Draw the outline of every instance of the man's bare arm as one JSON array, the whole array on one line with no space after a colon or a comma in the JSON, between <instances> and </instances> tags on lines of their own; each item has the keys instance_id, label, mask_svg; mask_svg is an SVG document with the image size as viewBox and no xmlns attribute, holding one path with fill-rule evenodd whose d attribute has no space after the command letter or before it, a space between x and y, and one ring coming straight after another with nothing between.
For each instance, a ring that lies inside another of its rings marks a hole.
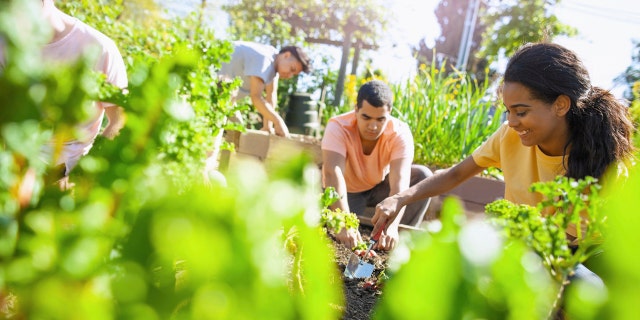
<instances>
[{"instance_id":1,"label":"man's bare arm","mask_svg":"<svg viewBox=\"0 0 640 320\"><path fill-rule=\"evenodd\" d=\"M105 107L105 114L108 120L108 122L105 128L101 134L109 139L112 139L119 134L119 132L124 126L126 118L123 107L115 106Z\"/></svg>"},{"instance_id":2,"label":"man's bare arm","mask_svg":"<svg viewBox=\"0 0 640 320\"><path fill-rule=\"evenodd\" d=\"M282 118L276 112L273 105L267 101L263 95L266 88L264 81L260 77L250 76L250 97L255 108L263 116L263 120L270 121L273 123L277 135L285 137L289 135L288 129Z\"/></svg>"},{"instance_id":3,"label":"man's bare arm","mask_svg":"<svg viewBox=\"0 0 640 320\"><path fill-rule=\"evenodd\" d=\"M323 150L323 163L322 170L324 187L334 187L340 196L340 198L329 208L333 210L340 209L344 212L350 212L347 196L347 189L343 174L346 162L345 157L338 153L331 151ZM342 228L336 236L337 239L348 248L352 248L362 241L362 237L358 230Z\"/></svg>"}]
</instances>

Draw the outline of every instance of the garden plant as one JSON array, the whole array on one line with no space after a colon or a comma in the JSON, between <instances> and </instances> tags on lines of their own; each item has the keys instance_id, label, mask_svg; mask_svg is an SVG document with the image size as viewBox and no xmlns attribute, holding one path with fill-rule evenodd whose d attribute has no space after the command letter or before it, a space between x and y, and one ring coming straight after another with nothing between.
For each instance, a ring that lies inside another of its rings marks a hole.
<instances>
[{"instance_id":1,"label":"garden plant","mask_svg":"<svg viewBox=\"0 0 640 320\"><path fill-rule=\"evenodd\" d=\"M130 81L127 93L105 85L83 62L63 69L43 65L35 56L34 37L44 36L26 1L7 1L0 3L0 37L4 38L11 58L0 75L0 204L0 318L18 319L345 319L345 300L341 270L335 259L335 245L327 235L322 213L328 202L318 203L319 186L317 168L306 155L290 155L289 161L266 167L258 162L244 162L226 172L226 185L215 181L208 185L202 181L203 156L213 145L213 138L227 125L225 119L235 111L228 98L236 83L220 87L212 85L212 72L229 54L230 45L198 26L197 19L157 20L155 27L139 28L131 21L119 19L122 7L97 1L67 1L60 7L115 38L125 57ZM563 180L535 187L555 201L540 205L556 207L560 214L544 221L534 208L515 207L503 202L494 203L488 221L465 221L461 205L452 198L444 203L441 220L430 223L428 232L409 232L402 236L402 244L390 254L383 291L370 316L379 319L402 318L456 319L471 318L512 319L547 319L556 311L559 292L563 294L567 314L573 319L635 319L640 298L637 248L640 244L639 199L640 175L637 166L630 166L629 178L622 183L603 182L600 191L594 180L576 181ZM442 134L433 146L457 139L460 153L471 152L475 142L496 119L482 101L485 93L473 85L457 87L426 84L434 74L413 80L423 86L396 88L396 101L415 99L419 102L398 105L416 131L439 130ZM72 173L73 190L63 191L44 181L47 167L38 154L42 145L86 116L83 107L95 99L115 102L126 109L128 123L115 140L100 139ZM563 288L573 264L596 259L608 289L603 292L582 284ZM573 256L567 255L560 230L586 208L593 222L583 235L588 239ZM448 161L443 154L427 162ZM455 127L455 138L443 134ZM426 136L416 139L416 144L425 144ZM425 160L431 151L423 149Z\"/></svg>"}]
</instances>

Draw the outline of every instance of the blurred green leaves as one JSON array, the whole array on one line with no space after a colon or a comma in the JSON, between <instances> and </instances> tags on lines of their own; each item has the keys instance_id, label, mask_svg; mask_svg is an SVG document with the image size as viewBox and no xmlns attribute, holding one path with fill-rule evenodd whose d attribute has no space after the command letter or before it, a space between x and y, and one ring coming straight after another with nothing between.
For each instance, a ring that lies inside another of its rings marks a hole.
<instances>
[{"instance_id":1,"label":"blurred green leaves","mask_svg":"<svg viewBox=\"0 0 640 320\"><path fill-rule=\"evenodd\" d=\"M267 168L253 163L241 164L227 174L227 186L202 184L199 165L214 136L224 127L225 117L235 111L228 98L236 83L216 85L211 71L230 54L230 45L204 30L192 33L190 18L143 30L131 22L117 20L122 1L70 1L62 5L116 38L127 60L130 83L127 94L108 86L82 63L61 68L38 66L22 42L8 40L10 60L0 78L0 92L10 107L0 109L0 298L15 302L9 311L20 319L340 319L342 282L327 237L320 227L317 180L307 158L293 156L290 162ZM538 232L543 226L530 208L517 211L507 232L511 235L504 240L485 222L464 222L459 203L446 200L439 230L402 236L406 243L395 250L384 294L375 314L375 318L488 319L547 319L559 289L543 266L546 259L529 248L548 249L550 238ZM602 274L609 291L595 294L592 289L580 286L567 292L567 310L573 319L633 319L636 315L640 277L636 252L640 244L636 194L640 184L638 169L633 167L628 181L611 184L600 219L608 221L608 229L582 235L604 236ZM439 78L436 69L395 94L412 126L446 141L457 141L456 157L471 150L499 119L489 116L490 107L464 78ZM113 142L99 137L89 155L83 158L72 174L74 192L63 192L43 182L47 165L40 157L40 147L51 139L62 123L72 124L83 117L83 105L97 97L125 107L129 122ZM597 201L583 201L581 193L596 191L592 185L563 181L564 192L552 194L550 204L569 217L569 209L595 211ZM16 30L11 22L29 13L12 11L4 2L0 7L0 29L4 36L34 29ZM549 230L576 219L562 220L560 215L547 221ZM555 256L567 252L561 242L549 247ZM451 138L442 123L452 123L457 133ZM529 238L539 239L539 246L527 242ZM597 251L585 250L583 258ZM454 147L441 143L443 149Z\"/></svg>"},{"instance_id":2,"label":"blurred green leaves","mask_svg":"<svg viewBox=\"0 0 640 320\"><path fill-rule=\"evenodd\" d=\"M0 154L3 160L0 172L2 207L0 253L0 291L12 293L17 303L8 311L24 318L135 319L171 318L180 319L227 318L242 319L269 318L286 319L337 318L338 310L327 306L341 304L339 277L326 238L319 236L317 220L304 219L308 216L319 217L314 179L310 180L308 159L302 158L274 170L277 174L271 177L258 167L247 165L229 173L229 187L203 185L201 172L207 151L213 149L213 140L234 110L229 94L239 83L216 85L215 70L231 51L230 43L216 40L206 29L193 34L189 19L163 25L163 32L138 29L134 23L110 20L120 7L107 8L69 2L60 5L85 18L87 23L126 39L122 44L130 80L127 92L117 90L92 73L83 60L76 65L46 67L41 64L30 69L33 73L19 77L21 57L30 55L19 43L9 42L8 62L0 79L0 90L12 99L10 108L2 108L2 136ZM113 141L98 137L90 154L82 159L72 174L73 192L60 192L55 186L43 185L43 175L47 167L40 157L40 147L59 131L61 122L72 125L80 121L84 103L98 99L115 103L126 109L127 124ZM280 237L285 227L298 229L300 291L292 291L288 277L292 256L285 250Z\"/></svg>"},{"instance_id":3,"label":"blurred green leaves","mask_svg":"<svg viewBox=\"0 0 640 320\"><path fill-rule=\"evenodd\" d=\"M443 205L442 226L438 231L412 234L394 253L393 260L403 260L398 256L409 253L410 259L400 264L385 285L385 292L373 318L380 319L402 318L415 319L426 317L430 319L544 319L551 308L557 287L541 265L540 259L530 252L523 243L516 241L481 249L496 238L497 232L482 221L464 222L461 203L453 198L447 198ZM482 263L468 253L484 251L487 258ZM466 246L472 246L472 251L464 250Z\"/></svg>"}]
</instances>

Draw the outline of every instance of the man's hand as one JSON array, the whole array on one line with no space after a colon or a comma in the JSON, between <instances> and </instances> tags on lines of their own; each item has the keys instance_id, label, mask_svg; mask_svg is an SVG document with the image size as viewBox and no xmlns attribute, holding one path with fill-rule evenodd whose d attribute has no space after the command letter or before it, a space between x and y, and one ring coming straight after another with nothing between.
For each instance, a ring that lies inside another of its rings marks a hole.
<instances>
[{"instance_id":1,"label":"man's hand","mask_svg":"<svg viewBox=\"0 0 640 320\"><path fill-rule=\"evenodd\" d=\"M398 243L399 237L398 229L397 225L391 225L387 230L383 232L378 241L375 247L378 250L384 250L388 251L394 249Z\"/></svg>"},{"instance_id":2,"label":"man's hand","mask_svg":"<svg viewBox=\"0 0 640 320\"><path fill-rule=\"evenodd\" d=\"M118 135L120 130L124 127L126 117L123 108L118 106L113 106L105 108L105 114L108 120L108 122L102 133L102 135L111 140Z\"/></svg>"},{"instance_id":3,"label":"man's hand","mask_svg":"<svg viewBox=\"0 0 640 320\"><path fill-rule=\"evenodd\" d=\"M289 137L289 131L283 119L279 116L277 116L277 121L274 121L274 127L276 135L284 137Z\"/></svg>"},{"instance_id":4,"label":"man's hand","mask_svg":"<svg viewBox=\"0 0 640 320\"><path fill-rule=\"evenodd\" d=\"M357 244L363 242L361 235L357 229L349 228L342 228L336 236L339 242L343 244L346 247L350 249L354 248Z\"/></svg>"}]
</instances>

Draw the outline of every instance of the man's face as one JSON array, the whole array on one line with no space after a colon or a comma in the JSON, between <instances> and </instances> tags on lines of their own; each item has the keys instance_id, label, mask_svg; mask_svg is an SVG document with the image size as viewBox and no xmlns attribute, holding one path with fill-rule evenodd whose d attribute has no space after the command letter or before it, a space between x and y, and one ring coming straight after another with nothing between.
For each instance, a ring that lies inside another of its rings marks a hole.
<instances>
[{"instance_id":1,"label":"man's face","mask_svg":"<svg viewBox=\"0 0 640 320\"><path fill-rule=\"evenodd\" d=\"M358 109L356 105L356 120L361 139L365 140L374 141L378 139L384 131L390 118L390 110L389 106L379 107L372 106L367 100L363 100L362 107Z\"/></svg>"},{"instance_id":2,"label":"man's face","mask_svg":"<svg viewBox=\"0 0 640 320\"><path fill-rule=\"evenodd\" d=\"M301 62L296 59L290 52L284 52L282 58L278 63L276 72L279 74L279 78L284 79L288 79L298 74L302 71L302 66Z\"/></svg>"}]
</instances>

